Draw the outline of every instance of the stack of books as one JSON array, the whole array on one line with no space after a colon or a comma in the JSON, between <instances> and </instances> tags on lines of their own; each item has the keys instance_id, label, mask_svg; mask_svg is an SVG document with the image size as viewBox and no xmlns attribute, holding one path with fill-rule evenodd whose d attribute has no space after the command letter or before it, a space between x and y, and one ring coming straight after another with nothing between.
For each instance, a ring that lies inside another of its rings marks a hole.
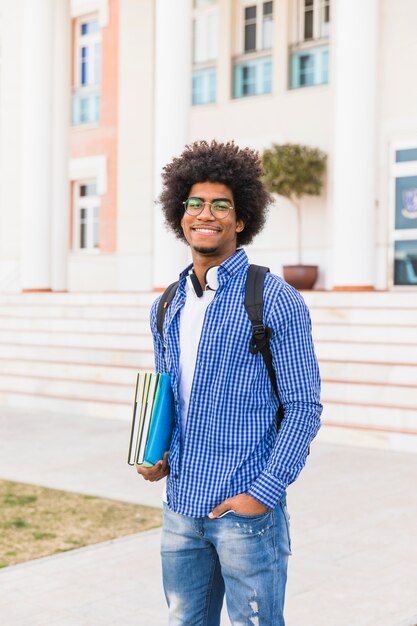
<instances>
[{"instance_id":1,"label":"stack of books","mask_svg":"<svg viewBox=\"0 0 417 626\"><path fill-rule=\"evenodd\" d=\"M175 414L174 399L169 374L164 373L160 374L152 372L140 372L137 376L130 441L128 455L128 465L138 464L150 467L163 458L164 453L169 449L174 424Z\"/></svg>"}]
</instances>

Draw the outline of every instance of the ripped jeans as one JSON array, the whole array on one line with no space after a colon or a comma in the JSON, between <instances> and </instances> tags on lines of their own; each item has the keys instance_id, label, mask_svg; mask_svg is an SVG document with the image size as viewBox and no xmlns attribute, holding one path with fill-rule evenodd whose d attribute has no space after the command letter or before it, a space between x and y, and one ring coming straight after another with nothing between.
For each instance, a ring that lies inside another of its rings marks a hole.
<instances>
[{"instance_id":1,"label":"ripped jeans","mask_svg":"<svg viewBox=\"0 0 417 626\"><path fill-rule=\"evenodd\" d=\"M231 512L218 519L186 517L173 512L164 503L164 512L161 551L164 589L169 611L169 626L219 626L224 594L226 598L227 609L232 626L284 626L283 610L287 572L287 563L290 552L289 519L284 498L276 508L264 514L252 516L241 515Z\"/></svg>"}]
</instances>

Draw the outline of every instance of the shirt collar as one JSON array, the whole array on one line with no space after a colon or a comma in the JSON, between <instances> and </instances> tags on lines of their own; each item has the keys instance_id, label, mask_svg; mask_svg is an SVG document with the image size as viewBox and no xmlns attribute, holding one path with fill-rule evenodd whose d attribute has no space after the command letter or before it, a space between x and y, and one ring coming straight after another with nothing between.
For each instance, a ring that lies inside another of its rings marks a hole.
<instances>
[{"instance_id":1,"label":"shirt collar","mask_svg":"<svg viewBox=\"0 0 417 626\"><path fill-rule=\"evenodd\" d=\"M250 264L249 263L248 258L243 248L239 248L219 266L218 276L219 284L219 290L235 275ZM185 291L185 279L193 265L189 264L179 275L180 285L180 289Z\"/></svg>"}]
</instances>

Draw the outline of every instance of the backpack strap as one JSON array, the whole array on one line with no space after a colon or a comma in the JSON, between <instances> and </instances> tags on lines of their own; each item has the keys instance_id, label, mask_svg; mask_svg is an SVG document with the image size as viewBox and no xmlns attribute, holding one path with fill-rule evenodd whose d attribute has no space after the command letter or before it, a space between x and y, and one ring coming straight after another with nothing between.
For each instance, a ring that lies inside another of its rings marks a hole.
<instances>
[{"instance_id":1,"label":"backpack strap","mask_svg":"<svg viewBox=\"0 0 417 626\"><path fill-rule=\"evenodd\" d=\"M166 311L168 307L172 301L175 295L179 282L180 281L175 281L168 286L163 293L158 304L156 317L156 321L157 329L162 341L163 341L163 327Z\"/></svg>"},{"instance_id":2,"label":"backpack strap","mask_svg":"<svg viewBox=\"0 0 417 626\"><path fill-rule=\"evenodd\" d=\"M279 407L277 413L277 431L279 428L284 416L283 406L279 396L276 376L272 361L272 356L269 345L270 338L272 337L272 329L264 326L263 319L263 295L265 274L269 272L269 268L251 264L249 267L246 281L244 305L248 316L252 325L252 336L250 342L250 351L252 354L261 353L266 367L275 393L279 402Z\"/></svg>"},{"instance_id":3,"label":"backpack strap","mask_svg":"<svg viewBox=\"0 0 417 626\"><path fill-rule=\"evenodd\" d=\"M266 273L269 272L269 268L251 264L248 269L245 290L244 306L252 325L252 336L250 342L250 352L254 354L261 352L263 358L275 393L279 402L279 407L277 413L277 431L279 428L284 416L283 406L279 396L275 371L273 367L272 356L269 345L269 341L272 335L272 329L264 326L263 319L263 297L264 281ZM168 286L163 293L157 307L156 323L158 332L163 341L163 327L166 311L173 299L178 287L179 281L175 281Z\"/></svg>"}]
</instances>

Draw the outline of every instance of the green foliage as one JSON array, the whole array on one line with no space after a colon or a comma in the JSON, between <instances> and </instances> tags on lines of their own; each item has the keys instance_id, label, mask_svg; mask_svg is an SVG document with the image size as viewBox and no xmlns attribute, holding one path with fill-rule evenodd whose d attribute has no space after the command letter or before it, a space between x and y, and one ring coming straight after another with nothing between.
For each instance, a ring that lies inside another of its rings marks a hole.
<instances>
[{"instance_id":1,"label":"green foliage","mask_svg":"<svg viewBox=\"0 0 417 626\"><path fill-rule=\"evenodd\" d=\"M44 540L54 539L56 538L56 534L50 532L36 531L31 534L33 534L33 538L37 541Z\"/></svg>"},{"instance_id":2,"label":"green foliage","mask_svg":"<svg viewBox=\"0 0 417 626\"><path fill-rule=\"evenodd\" d=\"M3 502L4 504L10 506L25 506L30 504L34 504L37 500L37 496L29 495L17 495L13 493L9 492L4 495Z\"/></svg>"},{"instance_id":3,"label":"green foliage","mask_svg":"<svg viewBox=\"0 0 417 626\"><path fill-rule=\"evenodd\" d=\"M8 522L7 521L4 525L5 528L11 527L9 528L27 528L29 525L27 521L21 518L16 518Z\"/></svg>"},{"instance_id":4,"label":"green foliage","mask_svg":"<svg viewBox=\"0 0 417 626\"><path fill-rule=\"evenodd\" d=\"M327 156L319 149L297 144L286 143L288 144L273 144L271 148L265 150L262 156L262 161L265 173L264 180L269 191L290 199L299 198L306 195L320 195L323 184Z\"/></svg>"}]
</instances>

